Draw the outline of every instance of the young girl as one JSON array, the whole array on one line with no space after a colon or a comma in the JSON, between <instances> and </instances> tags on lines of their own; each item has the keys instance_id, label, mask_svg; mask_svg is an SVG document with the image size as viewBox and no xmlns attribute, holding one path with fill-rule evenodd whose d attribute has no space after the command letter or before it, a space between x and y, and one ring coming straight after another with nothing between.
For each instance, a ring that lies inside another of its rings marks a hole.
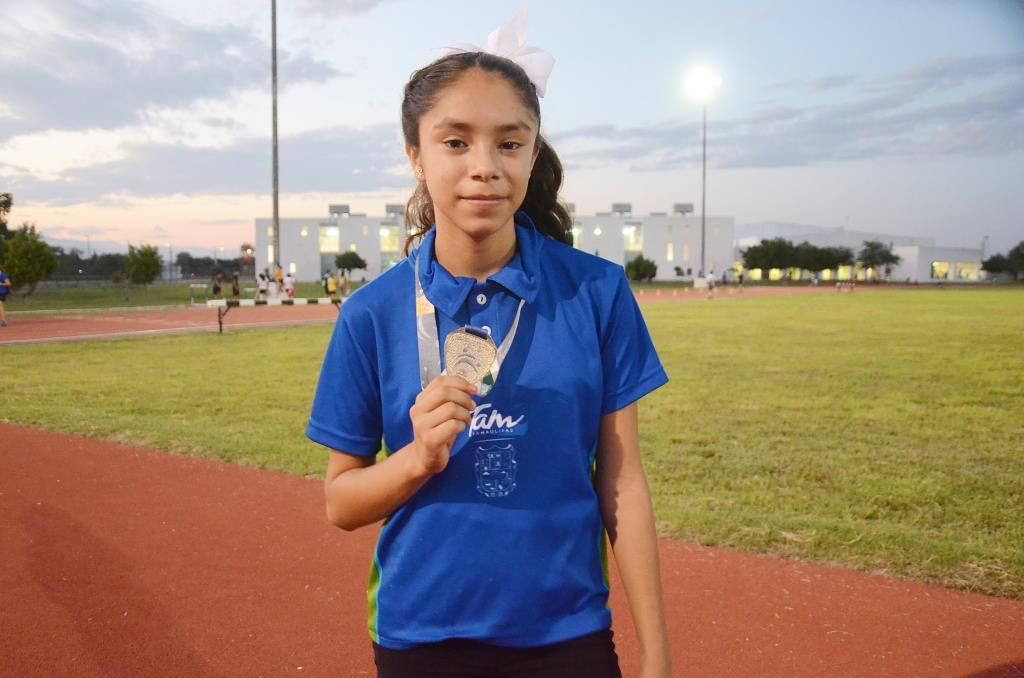
<instances>
[{"instance_id":1,"label":"young girl","mask_svg":"<svg viewBox=\"0 0 1024 678\"><path fill-rule=\"evenodd\" d=\"M328 346L306 435L331 449L325 483L327 516L332 523L349 531L384 519L369 577L369 626L379 676L544 676L597 678L621 675L611 637L605 533L615 554L641 642L644 677L670 676L653 515L638 447L636 400L667 381L621 267L569 247L571 220L556 198L563 174L557 156L540 134L539 84L512 60L481 51L447 55L413 74L405 89L402 113L406 150L418 183L406 216L422 243L406 259L358 291L346 303ZM498 348L487 375L474 383L442 371L450 335ZM389 455L375 462L382 438Z\"/></svg>"}]
</instances>

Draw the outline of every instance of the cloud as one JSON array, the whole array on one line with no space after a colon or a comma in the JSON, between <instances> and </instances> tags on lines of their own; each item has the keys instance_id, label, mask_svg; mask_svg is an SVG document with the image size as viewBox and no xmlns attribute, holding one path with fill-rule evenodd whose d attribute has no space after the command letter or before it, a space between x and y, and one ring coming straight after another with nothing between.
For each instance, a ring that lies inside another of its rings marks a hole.
<instances>
[{"instance_id":1,"label":"cloud","mask_svg":"<svg viewBox=\"0 0 1024 678\"><path fill-rule=\"evenodd\" d=\"M0 115L0 139L27 132L54 129L71 130L127 126L140 121L146 109L183 107L199 100L224 98L248 89L270 87L270 46L246 31L233 26L191 27L134 2L89 3L82 0L39 0L31 5L32 12L14 16L0 25L0 69L4 74L4 115ZM321 82L346 75L331 65L312 56L279 50L279 88L307 82Z\"/></svg>"},{"instance_id":2,"label":"cloud","mask_svg":"<svg viewBox=\"0 0 1024 678\"><path fill-rule=\"evenodd\" d=\"M345 16L351 16L366 13L391 0L300 0L297 8L299 13L305 15L322 15L330 17Z\"/></svg>"},{"instance_id":3,"label":"cloud","mask_svg":"<svg viewBox=\"0 0 1024 678\"><path fill-rule=\"evenodd\" d=\"M176 144L136 143L123 145L117 161L66 170L57 181L43 181L31 175L21 175L7 182L20 200L56 205L105 202L116 205L124 196L151 197L185 194L191 196L270 193L271 187L271 147L268 139L249 138L221 149L188 147ZM405 159L395 125L383 124L367 128L337 127L284 138L280 141L280 192L287 193L375 191L384 188L398 188L411 185L408 174L394 171Z\"/></svg>"},{"instance_id":4,"label":"cloud","mask_svg":"<svg viewBox=\"0 0 1024 678\"><path fill-rule=\"evenodd\" d=\"M708 121L709 165L722 168L745 168L801 166L827 162L894 157L934 157L950 155L994 155L1024 150L1024 53L1007 55L936 61L865 84L843 103L796 106L767 106L737 118ZM657 171L700 164L700 124L669 122L645 127L621 128L607 125L576 128L549 135L568 167L628 166L635 171ZM853 83L849 75L783 85L819 91Z\"/></svg>"}]
</instances>

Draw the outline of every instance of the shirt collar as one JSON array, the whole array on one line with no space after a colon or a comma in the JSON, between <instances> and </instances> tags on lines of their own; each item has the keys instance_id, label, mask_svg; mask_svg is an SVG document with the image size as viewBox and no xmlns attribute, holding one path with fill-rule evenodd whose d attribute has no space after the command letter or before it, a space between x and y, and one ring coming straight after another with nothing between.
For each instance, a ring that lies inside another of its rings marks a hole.
<instances>
[{"instance_id":1,"label":"shirt collar","mask_svg":"<svg viewBox=\"0 0 1024 678\"><path fill-rule=\"evenodd\" d=\"M538 231L534 223L524 211L518 211L515 215L515 223L517 243L516 254L503 268L487 279L492 282L499 284L513 294L531 304L537 296L540 252L546 237ZM463 306L475 283L473 278L453 276L436 261L434 249L436 229L432 228L425 235L414 255L421 258L419 266L420 284L431 303L448 317L454 317Z\"/></svg>"}]
</instances>

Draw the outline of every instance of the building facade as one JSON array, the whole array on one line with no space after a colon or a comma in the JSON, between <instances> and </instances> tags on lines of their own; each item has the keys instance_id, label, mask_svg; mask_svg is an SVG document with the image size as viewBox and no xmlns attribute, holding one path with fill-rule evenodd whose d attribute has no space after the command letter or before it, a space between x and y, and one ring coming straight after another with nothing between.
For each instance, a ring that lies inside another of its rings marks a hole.
<instances>
[{"instance_id":1,"label":"building facade","mask_svg":"<svg viewBox=\"0 0 1024 678\"><path fill-rule=\"evenodd\" d=\"M406 234L403 205L386 205L385 217L351 213L347 205L330 205L327 217L290 218L280 219L281 266L301 280L307 281L319 279L325 271L335 271L335 257L343 251L356 251L367 263L367 270L353 272L353 279L372 279L402 259ZM576 215L571 207L574 246L622 265L639 255L654 261L657 267L656 281L687 280L701 275L701 217L692 214L692 204L677 204L671 213L656 213L644 216L634 215L629 203L615 203L610 212L584 216ZM730 217L706 217L704 232L704 261L708 270L719 274L734 266L734 220ZM272 246L272 219L255 219L255 258L257 272L271 267L277 259Z\"/></svg>"},{"instance_id":2,"label":"building facade","mask_svg":"<svg viewBox=\"0 0 1024 678\"><path fill-rule=\"evenodd\" d=\"M736 227L737 234L735 259L741 261L743 248L756 244L763 239L784 238L796 244L807 242L818 247L847 247L857 256L866 241L878 241L890 246L893 252L901 257L901 262L890 270L889 279L898 282L958 282L969 283L986 279L981 267L983 253L981 249L937 245L935 239L838 228L831 228L783 222L763 222ZM874 272L854 267L840 267L838 278L848 280L852 278L863 280L872 276ZM829 280L833 272L825 272L824 280Z\"/></svg>"}]
</instances>

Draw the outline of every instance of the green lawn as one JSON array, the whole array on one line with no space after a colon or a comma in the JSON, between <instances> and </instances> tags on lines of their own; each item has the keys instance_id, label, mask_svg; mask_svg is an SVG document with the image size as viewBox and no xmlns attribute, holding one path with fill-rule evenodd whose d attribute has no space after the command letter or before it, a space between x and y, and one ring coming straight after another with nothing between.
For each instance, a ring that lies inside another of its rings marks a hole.
<instances>
[{"instance_id":1,"label":"green lawn","mask_svg":"<svg viewBox=\"0 0 1024 678\"><path fill-rule=\"evenodd\" d=\"M29 297L23 297L21 290L9 296L7 302L7 313L54 311L162 306L182 306L193 302L204 303L210 290L208 280L199 280L196 284L204 284L205 288L192 290L187 282L146 286L125 283L114 286L66 286L55 289L39 289ZM318 297L324 295L321 284L314 282L298 282L296 286L296 297ZM253 298L256 287L255 282L242 282L243 298ZM230 279L225 284L225 292L230 295Z\"/></svg>"},{"instance_id":2,"label":"green lawn","mask_svg":"<svg viewBox=\"0 0 1024 678\"><path fill-rule=\"evenodd\" d=\"M954 587L1024 599L1024 291L930 290L653 304L643 308L672 382L641 403L641 438L661 531L675 537L750 551L774 553L933 581ZM147 444L179 453L198 454L302 474L321 475L326 453L304 439L303 429L329 327L318 326L73 344L10 347L2 349L7 397L0 419Z\"/></svg>"}]
</instances>

